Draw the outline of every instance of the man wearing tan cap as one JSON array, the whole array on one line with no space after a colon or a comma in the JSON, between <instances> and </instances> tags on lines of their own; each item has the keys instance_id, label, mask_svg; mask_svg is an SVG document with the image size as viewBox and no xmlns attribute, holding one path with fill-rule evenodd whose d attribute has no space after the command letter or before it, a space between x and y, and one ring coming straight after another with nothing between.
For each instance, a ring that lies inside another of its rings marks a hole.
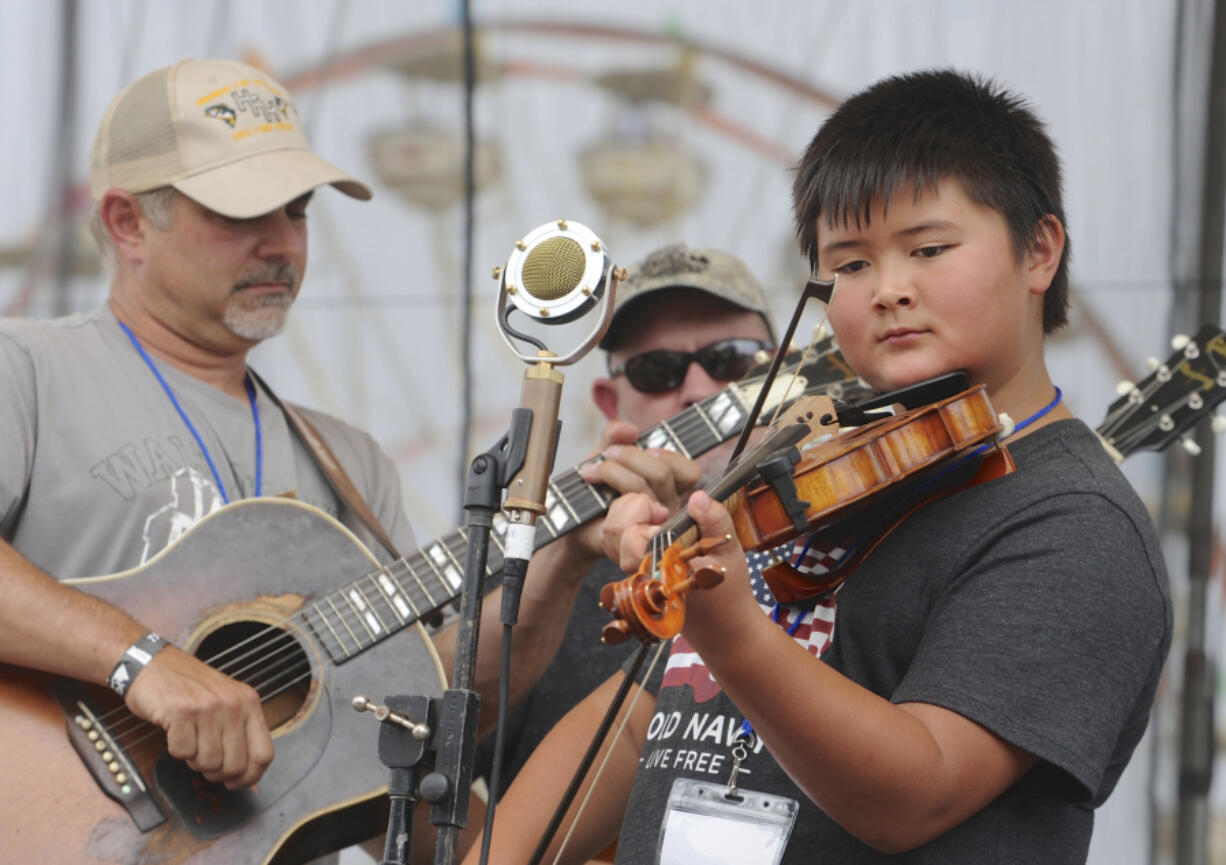
<instances>
[{"instance_id":1,"label":"man wearing tan cap","mask_svg":"<svg viewBox=\"0 0 1226 865\"><path fill-rule=\"evenodd\" d=\"M292 98L282 86L257 68L228 60L188 60L137 79L117 96L103 115L91 153L90 184L95 206L90 225L112 275L108 302L91 313L50 321L0 320L0 471L0 663L13 665L13 676L0 670L0 723L25 723L17 701L41 692L14 670L19 666L114 688L132 713L165 729L167 751L212 781L264 791L288 825L301 818L266 771L275 753L257 692L174 647L131 614L60 582L113 574L100 587L134 585L166 560L158 555L232 501L262 496L288 496L337 518L380 558L386 550L332 489L274 397L246 366L247 352L282 328L302 281L307 255L306 211L316 188L327 184L356 199L370 198L367 187L309 151ZM405 552L415 547L392 462L368 435L324 413L298 408L330 449L397 548ZM549 660L559 628L548 577L564 573L571 546L560 543L533 565L521 613L515 661L515 688L526 689ZM57 860L92 858L93 824L78 833L51 821L40 835L11 815L72 808L59 799L42 810L29 791L12 785L0 798L0 847L49 837ZM193 603L206 589L192 571L150 589L166 596L142 599L145 605ZM167 841L123 816L105 834L114 852ZM378 624L355 609L329 638L340 648ZM385 779L372 740L356 746L354 777ZM611 463L597 478L614 488L651 489L651 482ZM99 755L115 781L121 799L136 783L105 745ZM241 589L249 562L230 562L223 544L198 550L201 557L221 558ZM275 831L263 847L234 841L234 861L260 861L280 838ZM58 712L38 729L52 732L47 747L69 747ZM499 641L482 640L481 670L496 670ZM371 680L373 695L406 690L399 682ZM489 688L481 721L491 724L497 688ZM105 796L85 777L86 805ZM331 592L363 572L338 574ZM451 633L438 642L445 670ZM69 753L68 771L84 769Z\"/></svg>"},{"instance_id":2,"label":"man wearing tan cap","mask_svg":"<svg viewBox=\"0 0 1226 865\"><path fill-rule=\"evenodd\" d=\"M345 510L265 389L247 372L247 351L281 329L301 283L307 257L306 209L316 187L329 183L352 198L370 199L368 188L310 151L289 93L264 72L236 61L188 60L137 79L111 102L98 128L91 156L92 228L112 274L109 302L91 313L52 321L0 320L0 437L8 444L0 461L0 595L0 661L113 687L133 713L166 729L167 750L209 779L233 788L256 784L275 753L257 692L172 646L132 616L57 581L121 572L144 565L195 523L230 501L261 495L290 495L346 522L374 551L381 548ZM399 546L413 548L393 465L370 437L334 418L303 409Z\"/></svg>"},{"instance_id":3,"label":"man wearing tan cap","mask_svg":"<svg viewBox=\"0 0 1226 865\"><path fill-rule=\"evenodd\" d=\"M188 525L234 498L292 492L314 505L327 504L330 493L305 453L295 453L285 419L247 373L246 352L278 331L300 286L307 255L305 210L315 187L328 182L354 198L370 198L369 189L310 153L287 92L259 70L234 61L187 61L145 76L124 89L107 108L93 144L90 171L94 229L112 274L109 303L91 313L49 322L5 320L0 331L6 373L0 378L3 438L25 448L7 451L2 465L4 606L0 608L0 659L115 687L134 713L166 728L169 751L212 780L242 787L256 782L274 755L256 693L173 647L154 653L147 626L55 581L118 572L146 563ZM329 418L314 414L344 458L362 457L374 477L394 477L390 463L369 440ZM409 539L392 483L386 483L388 528Z\"/></svg>"}]
</instances>

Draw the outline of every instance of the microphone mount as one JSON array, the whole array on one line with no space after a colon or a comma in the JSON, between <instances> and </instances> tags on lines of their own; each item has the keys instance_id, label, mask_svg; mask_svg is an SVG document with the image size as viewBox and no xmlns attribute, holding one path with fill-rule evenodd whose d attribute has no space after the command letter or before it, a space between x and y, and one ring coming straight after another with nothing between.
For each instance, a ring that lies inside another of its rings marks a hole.
<instances>
[{"instance_id":1,"label":"microphone mount","mask_svg":"<svg viewBox=\"0 0 1226 865\"><path fill-rule=\"evenodd\" d=\"M516 357L530 364L545 355L552 366L568 365L585 356L603 337L610 324L617 283L625 279L625 269L614 267L602 242L588 227L577 222L560 219L538 227L517 242L504 267L494 267L493 276L500 284L496 306L497 324L504 341ZM575 320L601 305L596 325L580 344L567 354L559 355L550 351L540 339L516 330L510 323L509 314L516 310L543 324L562 324ZM524 354L512 340L533 344L536 354Z\"/></svg>"}]
</instances>

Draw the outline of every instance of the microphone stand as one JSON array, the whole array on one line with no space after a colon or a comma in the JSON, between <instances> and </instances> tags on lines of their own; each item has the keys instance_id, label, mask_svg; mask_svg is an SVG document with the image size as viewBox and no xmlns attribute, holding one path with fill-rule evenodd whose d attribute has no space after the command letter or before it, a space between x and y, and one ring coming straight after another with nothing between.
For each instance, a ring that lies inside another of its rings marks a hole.
<instances>
[{"instance_id":1,"label":"microphone stand","mask_svg":"<svg viewBox=\"0 0 1226 865\"><path fill-rule=\"evenodd\" d=\"M490 537L504 490L507 530L504 545L503 605L504 649L509 655L511 627L515 624L526 570L535 546L535 518L543 512L561 424L557 417L564 377L554 367L574 362L596 344L608 329L617 282L625 278L624 269L613 267L600 240L583 225L559 220L538 228L517 243L505 270L495 269L495 279L501 278L498 311L499 331L517 357L532 364L525 374L520 408L513 409L509 431L491 449L473 459L467 476L464 500L467 547L452 682L440 698L388 696L385 706L374 706L364 697L354 698L354 709L373 712L381 722L379 757L390 770L389 793L391 804L383 865L408 865L415 789L432 805L430 820L437 827L434 865L454 865L459 832L467 823L480 697L473 689ZM538 320L564 323L584 314L604 300L600 319L581 345L561 358L546 349L538 339L514 331L507 320L512 304ZM583 267L580 282L559 295L552 276L571 272L577 256ZM511 342L511 336L537 345L537 357L524 357ZM499 715L506 710L507 685L504 666ZM492 772L496 781L502 754L500 735ZM416 784L422 766L434 768ZM496 803L491 799L486 819L491 820ZM544 273L546 284L535 285Z\"/></svg>"},{"instance_id":2,"label":"microphone stand","mask_svg":"<svg viewBox=\"0 0 1226 865\"><path fill-rule=\"evenodd\" d=\"M432 806L431 821L436 827L435 865L451 865L456 861L459 829L466 827L480 697L471 687L474 679L490 531L510 476L519 472L525 461L533 418L532 409L518 408L513 410L510 429L492 449L475 457L470 465L465 494L467 552L451 688L444 691L442 697L388 696L384 706L376 706L360 695L352 702L357 711L372 711L381 723L378 750L380 760L389 768L389 819L382 865L407 865L411 860L411 839L416 790ZM417 785L420 767L433 768Z\"/></svg>"},{"instance_id":3,"label":"microphone stand","mask_svg":"<svg viewBox=\"0 0 1226 865\"><path fill-rule=\"evenodd\" d=\"M436 744L438 754L436 768L440 779L428 790L423 782L422 796L432 802L431 821L437 827L434 865L450 865L456 861L459 829L467 825L468 793L471 785L480 697L471 687L474 681L490 532L510 475L520 473L531 444L533 426L542 424L540 413L528 408L513 409L510 431L490 450L472 460L465 493L467 552L452 682L442 697L443 728ZM553 419L550 423L549 454L546 473L552 465L552 451L557 439L556 402Z\"/></svg>"}]
</instances>

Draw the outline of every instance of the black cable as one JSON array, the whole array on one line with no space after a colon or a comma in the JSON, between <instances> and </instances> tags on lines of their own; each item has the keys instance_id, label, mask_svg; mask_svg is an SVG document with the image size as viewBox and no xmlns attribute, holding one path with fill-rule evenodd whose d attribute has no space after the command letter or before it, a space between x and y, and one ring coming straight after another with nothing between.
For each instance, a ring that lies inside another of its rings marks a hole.
<instances>
[{"instance_id":1,"label":"black cable","mask_svg":"<svg viewBox=\"0 0 1226 865\"><path fill-rule=\"evenodd\" d=\"M493 758L489 781L489 791L480 859L480 865L486 865L489 856L494 818L501 780L500 776L504 753L505 732L509 700L509 683L512 633L513 629L511 625L504 625L503 630L502 660L499 684L499 701Z\"/></svg>"}]
</instances>

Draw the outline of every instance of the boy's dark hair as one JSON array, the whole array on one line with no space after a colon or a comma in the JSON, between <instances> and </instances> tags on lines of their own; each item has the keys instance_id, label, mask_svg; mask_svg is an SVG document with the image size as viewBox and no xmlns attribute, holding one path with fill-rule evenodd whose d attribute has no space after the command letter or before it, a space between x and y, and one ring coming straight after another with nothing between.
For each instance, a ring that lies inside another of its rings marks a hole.
<instances>
[{"instance_id":1,"label":"boy's dark hair","mask_svg":"<svg viewBox=\"0 0 1226 865\"><path fill-rule=\"evenodd\" d=\"M1065 227L1059 159L1044 127L1024 100L986 80L950 70L934 70L890 77L847 99L821 127L801 158L792 190L797 237L815 272L818 265L817 226L819 217L842 225L868 223L874 198L880 194L884 204L905 185L912 186L916 194L935 188L944 178L956 179L971 200L998 211L1006 221L1019 260L1037 238L1046 215L1053 214ZM1044 299L1043 332L1051 333L1067 323L1069 243L1067 237L1062 258Z\"/></svg>"}]
</instances>

